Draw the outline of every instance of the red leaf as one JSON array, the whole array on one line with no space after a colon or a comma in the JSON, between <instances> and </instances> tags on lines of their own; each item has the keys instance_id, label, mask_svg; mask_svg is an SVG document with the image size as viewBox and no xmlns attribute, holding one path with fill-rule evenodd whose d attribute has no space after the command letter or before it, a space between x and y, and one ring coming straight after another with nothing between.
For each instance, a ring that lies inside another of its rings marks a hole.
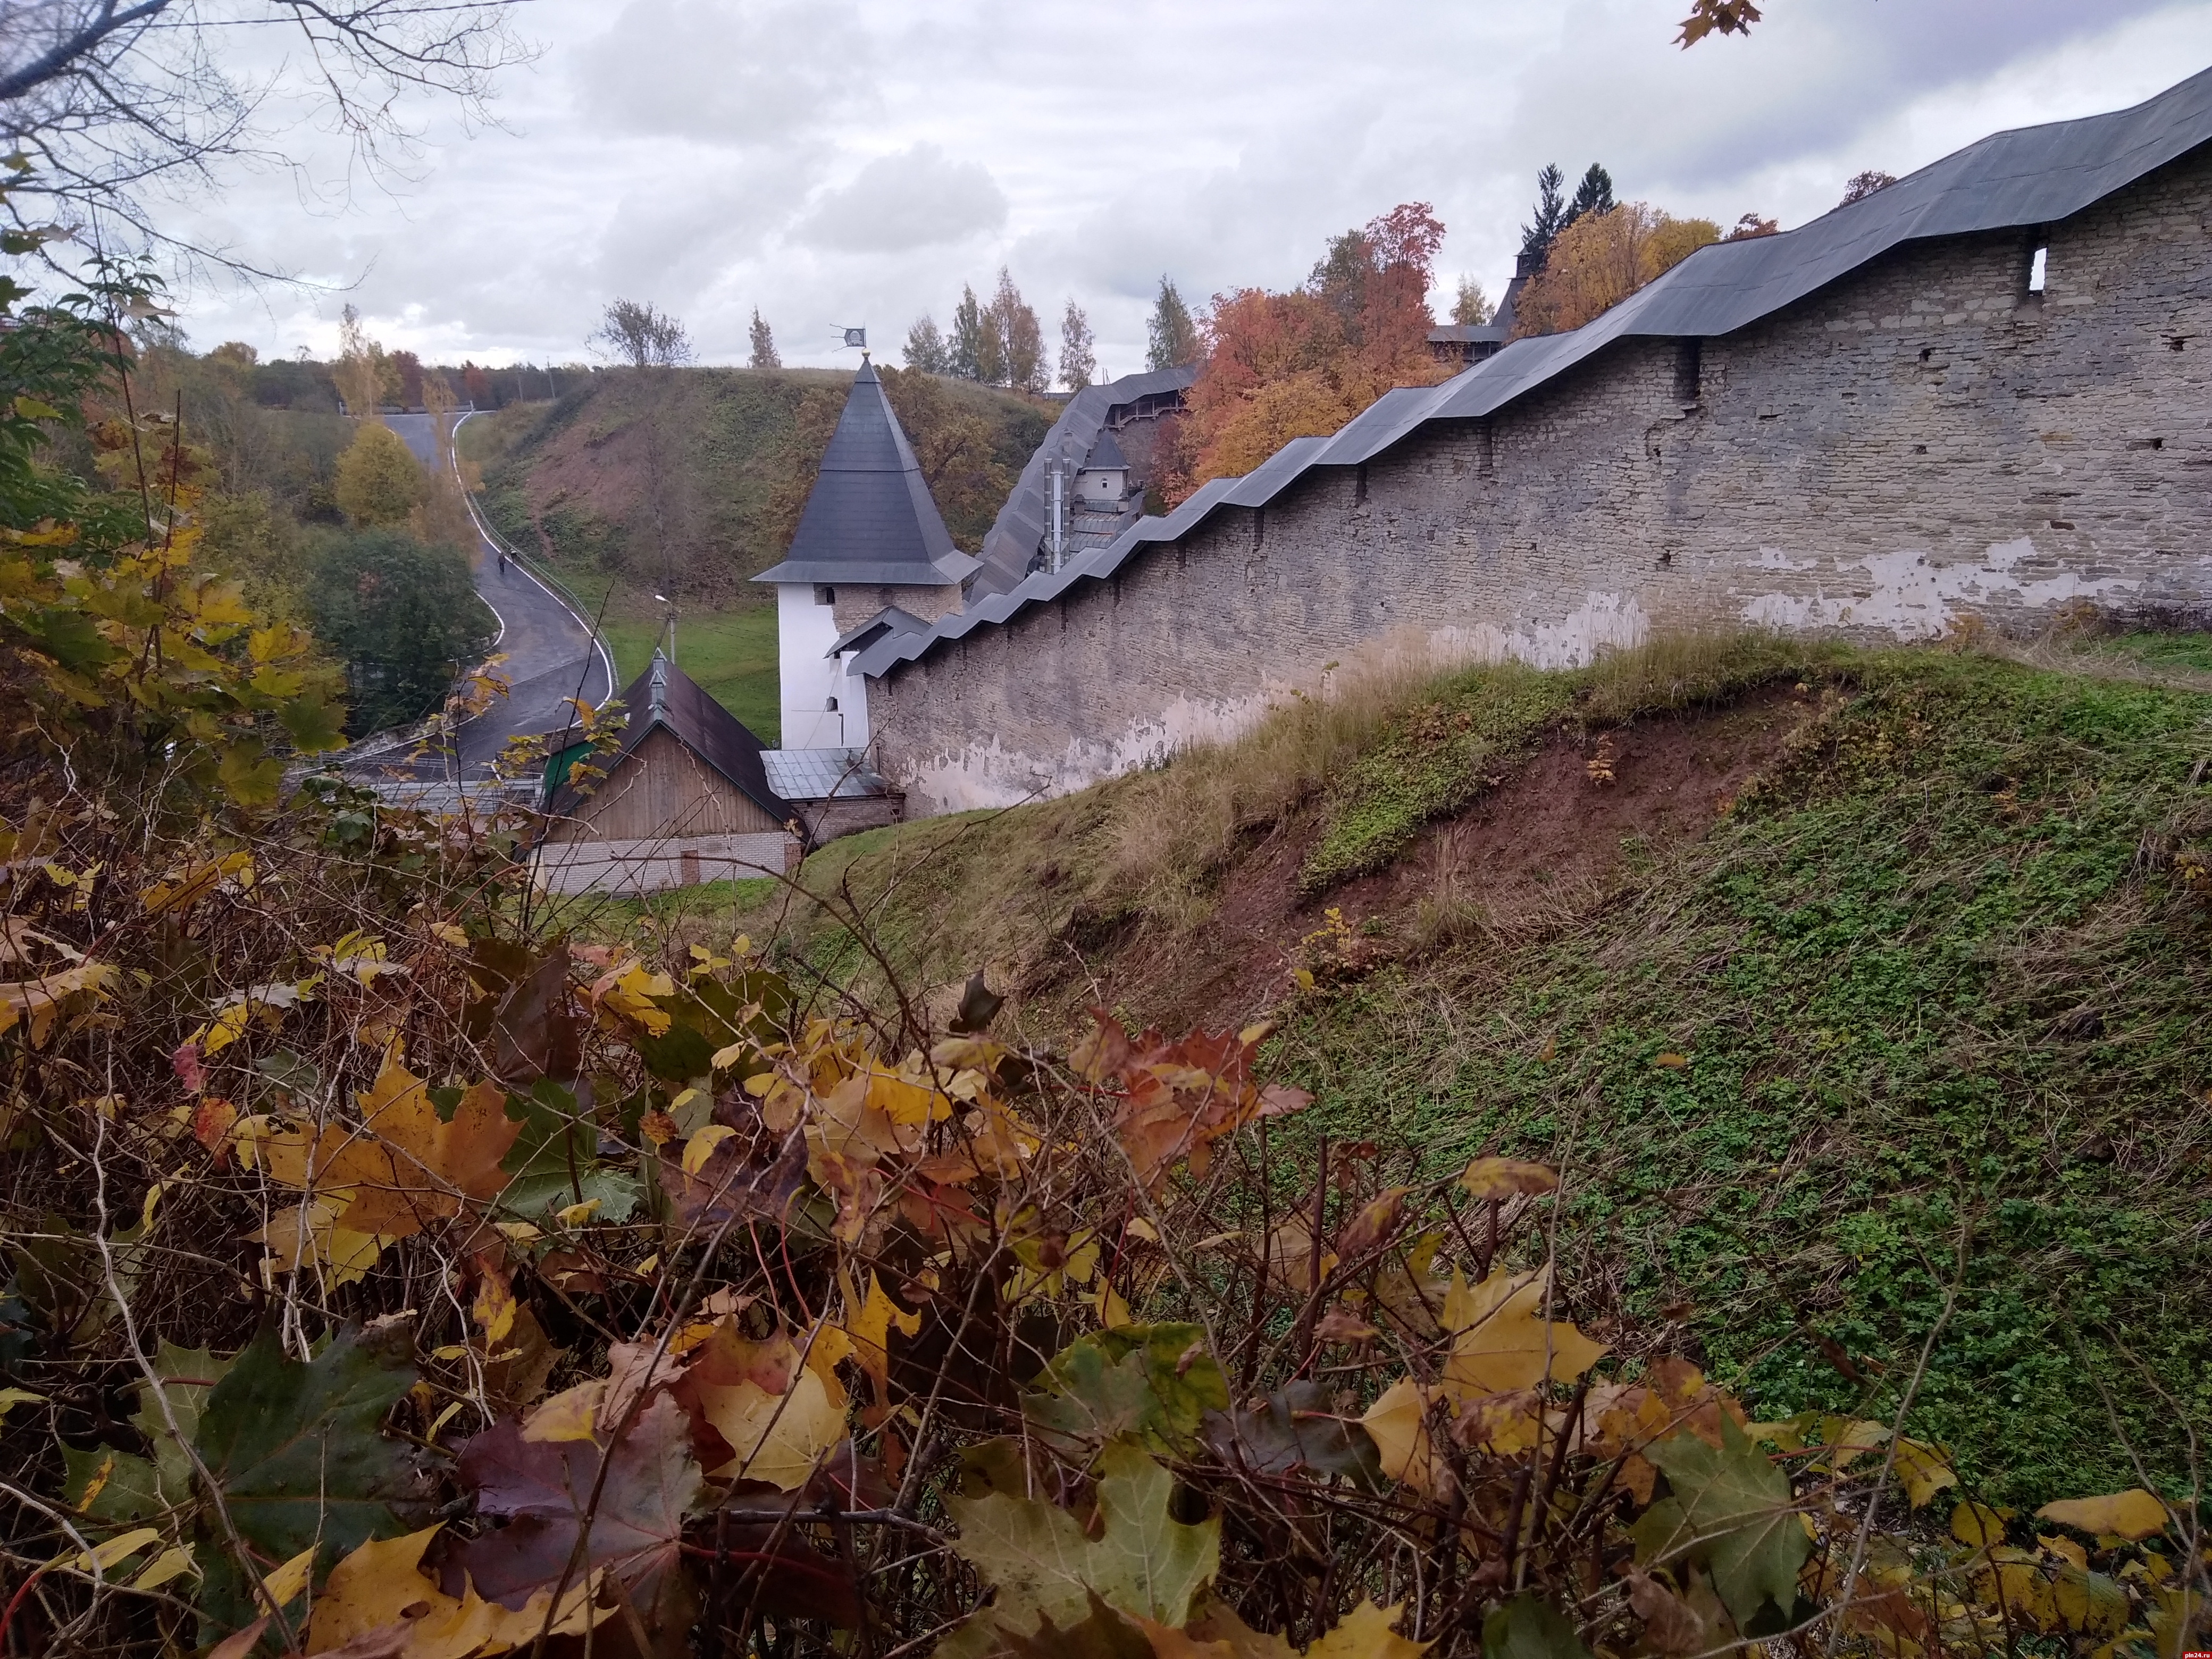
<instances>
[{"instance_id":1,"label":"red leaf","mask_svg":"<svg viewBox=\"0 0 2212 1659\"><path fill-rule=\"evenodd\" d=\"M468 1541L448 1555L443 1577L447 1594L460 1595L464 1574L483 1595L516 1610L560 1581L586 1522L585 1513L605 1455L609 1468L589 1528L585 1559L570 1583L602 1566L609 1567L641 1605L652 1601L678 1557L684 1517L699 1494L702 1477L690 1449L690 1426L682 1408L664 1395L646 1405L609 1455L604 1439L531 1442L517 1419L505 1419L465 1443L458 1464L461 1479L476 1490L479 1512L513 1518Z\"/></svg>"}]
</instances>

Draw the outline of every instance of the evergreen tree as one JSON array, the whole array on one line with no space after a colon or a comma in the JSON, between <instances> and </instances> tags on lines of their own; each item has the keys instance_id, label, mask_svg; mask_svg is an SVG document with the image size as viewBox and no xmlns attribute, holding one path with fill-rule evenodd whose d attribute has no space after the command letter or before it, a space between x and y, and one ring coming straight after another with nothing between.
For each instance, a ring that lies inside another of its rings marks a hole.
<instances>
[{"instance_id":1,"label":"evergreen tree","mask_svg":"<svg viewBox=\"0 0 2212 1659\"><path fill-rule=\"evenodd\" d=\"M1094 337L1085 313L1070 296L1061 323L1061 342L1058 363L1060 381L1069 392L1078 391L1091 384L1097 373Z\"/></svg>"},{"instance_id":2,"label":"evergreen tree","mask_svg":"<svg viewBox=\"0 0 2212 1659\"><path fill-rule=\"evenodd\" d=\"M1155 371L1195 362L1200 355L1199 336L1194 319L1171 280L1164 274L1155 307L1147 324L1148 345L1147 368Z\"/></svg>"},{"instance_id":3,"label":"evergreen tree","mask_svg":"<svg viewBox=\"0 0 2212 1659\"><path fill-rule=\"evenodd\" d=\"M310 559L307 596L317 639L345 664L349 686L349 730L356 735L412 720L439 706L462 664L484 647L496 631L496 622L474 590L466 558L450 548L428 546L399 530L380 529L325 536Z\"/></svg>"},{"instance_id":4,"label":"evergreen tree","mask_svg":"<svg viewBox=\"0 0 2212 1659\"><path fill-rule=\"evenodd\" d=\"M955 311L949 345L949 373L974 380L983 378L984 326L982 310L971 287L963 285L963 298Z\"/></svg>"},{"instance_id":5,"label":"evergreen tree","mask_svg":"<svg viewBox=\"0 0 2212 1659\"><path fill-rule=\"evenodd\" d=\"M769 327L757 307L753 309L750 328L750 350L749 366L754 368L776 368L781 367L781 360Z\"/></svg>"},{"instance_id":6,"label":"evergreen tree","mask_svg":"<svg viewBox=\"0 0 2212 1659\"><path fill-rule=\"evenodd\" d=\"M902 351L906 368L929 374L945 374L953 373L951 348L932 317L925 315L911 325Z\"/></svg>"},{"instance_id":7,"label":"evergreen tree","mask_svg":"<svg viewBox=\"0 0 2212 1659\"><path fill-rule=\"evenodd\" d=\"M1564 174L1557 164L1547 164L1537 175L1539 197L1534 207L1533 222L1523 227L1522 254L1534 259L1539 266L1548 254L1552 243L1565 223L1566 209L1563 195Z\"/></svg>"},{"instance_id":8,"label":"evergreen tree","mask_svg":"<svg viewBox=\"0 0 2212 1659\"><path fill-rule=\"evenodd\" d=\"M1609 213L1617 206L1610 173L1601 164L1593 162L1580 180L1574 198L1559 225L1561 231L1585 215Z\"/></svg>"}]
</instances>

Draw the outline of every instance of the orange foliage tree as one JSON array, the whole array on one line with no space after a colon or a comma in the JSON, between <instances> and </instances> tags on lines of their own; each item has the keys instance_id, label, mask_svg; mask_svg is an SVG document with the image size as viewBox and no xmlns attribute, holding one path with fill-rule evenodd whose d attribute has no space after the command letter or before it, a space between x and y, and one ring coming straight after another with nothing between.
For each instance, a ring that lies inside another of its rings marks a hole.
<instances>
[{"instance_id":1,"label":"orange foliage tree","mask_svg":"<svg viewBox=\"0 0 2212 1659\"><path fill-rule=\"evenodd\" d=\"M1530 283L1518 301L1516 337L1559 332L1583 326L1698 250L1720 239L1717 225L1705 219L1678 219L1644 203L1629 203L1606 213L1581 216L1556 239L1542 270Z\"/></svg>"},{"instance_id":2,"label":"orange foliage tree","mask_svg":"<svg viewBox=\"0 0 2212 1659\"><path fill-rule=\"evenodd\" d=\"M1392 386L1434 384L1444 373L1428 354L1425 336L1435 322L1426 300L1444 229L1427 203L1410 203L1336 238L1304 285L1285 294L1246 288L1216 295L1204 326L1206 351L1179 436L1170 498L1178 501L1209 478L1246 473L1294 438L1333 433Z\"/></svg>"}]
</instances>

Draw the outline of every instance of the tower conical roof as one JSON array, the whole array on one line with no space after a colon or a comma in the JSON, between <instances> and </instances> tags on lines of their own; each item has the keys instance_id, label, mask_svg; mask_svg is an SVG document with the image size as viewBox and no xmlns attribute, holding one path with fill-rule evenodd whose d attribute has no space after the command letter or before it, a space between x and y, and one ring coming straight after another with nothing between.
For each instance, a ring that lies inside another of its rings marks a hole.
<instances>
[{"instance_id":1,"label":"tower conical roof","mask_svg":"<svg viewBox=\"0 0 2212 1659\"><path fill-rule=\"evenodd\" d=\"M858 583L939 586L958 582L977 568L978 561L955 548L872 362L863 360L784 561L753 580L770 583Z\"/></svg>"}]
</instances>

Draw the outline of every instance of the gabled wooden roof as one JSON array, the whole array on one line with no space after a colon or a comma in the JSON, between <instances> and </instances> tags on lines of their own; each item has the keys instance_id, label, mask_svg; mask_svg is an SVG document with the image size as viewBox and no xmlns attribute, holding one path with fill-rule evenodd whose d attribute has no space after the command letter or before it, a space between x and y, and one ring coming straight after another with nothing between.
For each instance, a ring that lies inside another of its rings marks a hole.
<instances>
[{"instance_id":1,"label":"gabled wooden roof","mask_svg":"<svg viewBox=\"0 0 2212 1659\"><path fill-rule=\"evenodd\" d=\"M656 651L653 664L623 689L619 696L629 717L622 746L605 765L610 782L654 730L665 729L751 801L781 823L796 817L795 809L769 787L761 757L764 746L760 738L678 667ZM554 817L572 815L585 798L564 782L549 797L546 811Z\"/></svg>"}]
</instances>

